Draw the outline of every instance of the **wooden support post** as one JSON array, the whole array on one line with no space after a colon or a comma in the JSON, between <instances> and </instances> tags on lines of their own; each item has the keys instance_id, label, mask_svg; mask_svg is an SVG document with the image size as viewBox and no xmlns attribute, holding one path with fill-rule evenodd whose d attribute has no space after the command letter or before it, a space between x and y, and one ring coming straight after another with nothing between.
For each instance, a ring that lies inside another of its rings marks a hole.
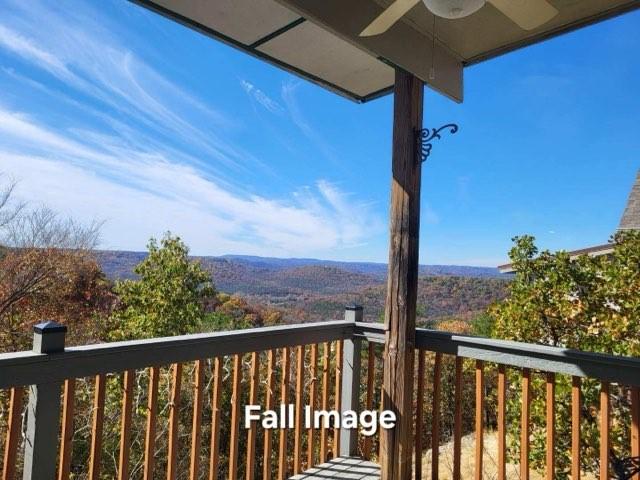
<instances>
[{"instance_id":1,"label":"wooden support post","mask_svg":"<svg viewBox=\"0 0 640 480\"><path fill-rule=\"evenodd\" d=\"M29 386L29 399L27 411L27 427L25 443L23 480L52 479L56 478L56 470L57 450L60 421L60 406L62 383L58 382L52 382ZM49 321L36 325L34 331L33 350L38 353L47 354L53 354L64 351L65 343L66 326Z\"/></svg>"},{"instance_id":2,"label":"wooden support post","mask_svg":"<svg viewBox=\"0 0 640 480\"><path fill-rule=\"evenodd\" d=\"M342 414L348 410L359 412L360 385L361 377L361 340L352 338L344 340L343 347L342 370L342 389L341 387L342 398L341 402ZM358 430L357 427L353 429L340 428L340 456L356 456L358 453ZM347 306L345 309L345 321L356 322L363 322L363 308L360 306Z\"/></svg>"},{"instance_id":3,"label":"wooden support post","mask_svg":"<svg viewBox=\"0 0 640 480\"><path fill-rule=\"evenodd\" d=\"M394 411L397 419L395 428L382 431L381 480L405 480L411 478L412 448L412 419L413 379L418 268L420 204L421 160L417 144L417 132L422 128L423 82L416 77L400 69L396 69L394 93L394 116L392 158L392 184L390 218L390 242L385 319L385 340L383 398L383 408Z\"/></svg>"}]
</instances>

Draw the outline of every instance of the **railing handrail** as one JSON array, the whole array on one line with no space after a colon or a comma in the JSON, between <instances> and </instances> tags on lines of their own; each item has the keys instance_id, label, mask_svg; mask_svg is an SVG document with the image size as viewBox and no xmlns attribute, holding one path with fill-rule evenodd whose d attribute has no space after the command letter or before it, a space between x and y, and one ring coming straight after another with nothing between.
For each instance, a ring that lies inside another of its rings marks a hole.
<instances>
[{"instance_id":1,"label":"railing handrail","mask_svg":"<svg viewBox=\"0 0 640 480\"><path fill-rule=\"evenodd\" d=\"M377 343L384 343L384 326L379 324L345 321L334 321L207 333L70 347L63 352L49 355L29 351L0 354L0 388L29 385L124 371L174 363L308 344L348 339L353 336ZM511 366L582 377L588 377L629 385L640 385L640 358L580 351L571 349L503 340L491 339L426 329L416 329L416 348Z\"/></svg>"},{"instance_id":2,"label":"railing handrail","mask_svg":"<svg viewBox=\"0 0 640 480\"><path fill-rule=\"evenodd\" d=\"M588 377L610 382L615 382L626 385L640 385L640 358L581 351L564 348L504 340L499 340L418 328L416 332L416 348L511 366L582 377ZM364 323L356 323L355 335L376 343L384 343L384 326L380 324Z\"/></svg>"},{"instance_id":3,"label":"railing handrail","mask_svg":"<svg viewBox=\"0 0 640 480\"><path fill-rule=\"evenodd\" d=\"M324 322L267 327L230 331L193 334L180 336L87 345L66 348L63 353L43 354L30 351L0 354L0 389L42 383L62 381L71 378L77 378L191 361L202 359L287 347L347 339L353 336L355 323L341 320Z\"/></svg>"}]
</instances>

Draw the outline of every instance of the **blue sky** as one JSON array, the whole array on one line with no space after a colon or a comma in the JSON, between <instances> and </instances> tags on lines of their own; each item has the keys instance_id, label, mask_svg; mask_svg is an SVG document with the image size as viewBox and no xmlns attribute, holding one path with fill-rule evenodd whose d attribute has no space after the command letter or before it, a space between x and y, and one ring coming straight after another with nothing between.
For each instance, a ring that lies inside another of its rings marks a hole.
<instances>
[{"instance_id":1,"label":"blue sky","mask_svg":"<svg viewBox=\"0 0 640 480\"><path fill-rule=\"evenodd\" d=\"M18 180L17 195L32 205L44 204L81 220L105 220L102 248L143 250L149 237L170 230L182 236L196 254L246 254L352 260L387 261L387 228L390 176L391 96L360 106L125 1L0 1L0 171ZM494 265L505 261L512 235L533 233L543 248L572 249L605 242L616 227L640 161L640 61L640 12L635 12L465 70L465 103L458 105L427 89L425 97L425 127L457 122L461 132L437 145L423 172L421 263Z\"/></svg>"}]
</instances>

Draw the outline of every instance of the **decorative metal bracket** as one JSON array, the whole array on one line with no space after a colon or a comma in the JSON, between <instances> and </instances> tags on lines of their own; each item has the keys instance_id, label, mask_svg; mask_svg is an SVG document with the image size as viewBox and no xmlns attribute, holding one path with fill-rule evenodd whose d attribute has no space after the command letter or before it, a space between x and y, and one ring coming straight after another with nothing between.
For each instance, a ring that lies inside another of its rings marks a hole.
<instances>
[{"instance_id":1,"label":"decorative metal bracket","mask_svg":"<svg viewBox=\"0 0 640 480\"><path fill-rule=\"evenodd\" d=\"M615 474L615 478L621 480L629 480L635 477L640 471L640 457L625 457L621 458L616 456L615 452L611 449L609 457L612 468Z\"/></svg>"},{"instance_id":2,"label":"decorative metal bracket","mask_svg":"<svg viewBox=\"0 0 640 480\"><path fill-rule=\"evenodd\" d=\"M442 138L440 134L443 130L448 129L450 134L455 134L459 128L457 124L451 123L436 129L435 128L429 129L430 128L422 129L417 131L417 137L418 143L417 147L421 155L422 162L425 162L431 153L433 140Z\"/></svg>"}]
</instances>

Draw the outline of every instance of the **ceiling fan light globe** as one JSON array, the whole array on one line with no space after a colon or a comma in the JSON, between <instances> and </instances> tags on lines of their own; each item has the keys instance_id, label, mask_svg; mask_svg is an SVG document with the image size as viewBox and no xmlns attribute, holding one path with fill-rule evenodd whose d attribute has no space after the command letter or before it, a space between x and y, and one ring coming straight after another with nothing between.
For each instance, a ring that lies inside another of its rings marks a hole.
<instances>
[{"instance_id":1,"label":"ceiling fan light globe","mask_svg":"<svg viewBox=\"0 0 640 480\"><path fill-rule=\"evenodd\" d=\"M468 16L474 13L484 6L487 0L422 0L425 5L434 15L448 19L456 19Z\"/></svg>"}]
</instances>

